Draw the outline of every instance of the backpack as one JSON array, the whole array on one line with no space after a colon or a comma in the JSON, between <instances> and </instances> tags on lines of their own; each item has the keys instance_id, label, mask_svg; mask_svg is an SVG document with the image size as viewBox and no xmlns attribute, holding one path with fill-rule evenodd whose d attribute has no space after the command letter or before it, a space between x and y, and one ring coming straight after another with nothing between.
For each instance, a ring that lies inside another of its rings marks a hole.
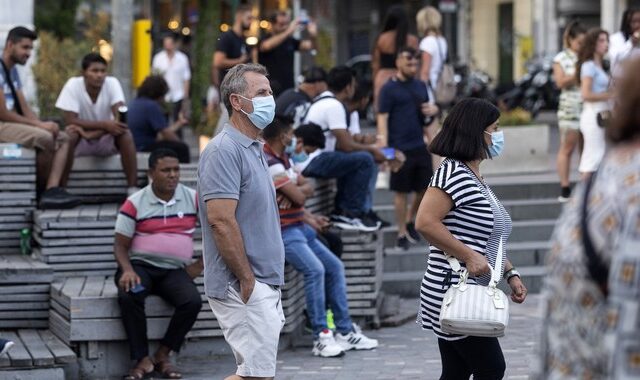
<instances>
[{"instance_id":1,"label":"backpack","mask_svg":"<svg viewBox=\"0 0 640 380\"><path fill-rule=\"evenodd\" d=\"M435 89L432 87L437 105L448 105L454 101L457 91L457 86L455 80L455 72L452 64L448 63L448 57L444 57L439 41L436 36L436 42L441 59L443 64L438 75L437 81Z\"/></svg>"},{"instance_id":2,"label":"backpack","mask_svg":"<svg viewBox=\"0 0 640 380\"><path fill-rule=\"evenodd\" d=\"M337 100L335 96L333 95L324 95L322 96L318 96L312 100L312 101L306 109L300 119L300 123L302 124L306 118L312 105L318 102L319 101L326 99L335 99ZM346 120L347 130L349 129L350 125L350 114L346 106L341 102L340 103L344 108L346 115ZM331 129L329 128L322 127L323 132L327 132Z\"/></svg>"}]
</instances>

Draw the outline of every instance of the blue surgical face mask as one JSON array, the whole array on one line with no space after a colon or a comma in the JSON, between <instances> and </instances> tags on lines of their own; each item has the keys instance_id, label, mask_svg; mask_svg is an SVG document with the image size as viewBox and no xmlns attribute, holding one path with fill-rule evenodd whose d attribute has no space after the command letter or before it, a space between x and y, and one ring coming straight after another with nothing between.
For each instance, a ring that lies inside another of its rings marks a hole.
<instances>
[{"instance_id":1,"label":"blue surgical face mask","mask_svg":"<svg viewBox=\"0 0 640 380\"><path fill-rule=\"evenodd\" d=\"M273 96L255 97L253 99L249 99L241 95L238 95L241 97L252 102L253 106L253 112L249 114L242 109L240 109L250 120L256 127L262 130L272 122L275 116L275 102Z\"/></svg>"},{"instance_id":2,"label":"blue surgical face mask","mask_svg":"<svg viewBox=\"0 0 640 380\"><path fill-rule=\"evenodd\" d=\"M485 131L485 133L489 134L491 137L492 144L488 147L491 158L499 156L502 152L505 144L504 137L504 131L497 131L490 133Z\"/></svg>"},{"instance_id":3,"label":"blue surgical face mask","mask_svg":"<svg viewBox=\"0 0 640 380\"><path fill-rule=\"evenodd\" d=\"M292 155L295 153L295 149L297 144L297 139L294 135L293 137L290 144L289 145L285 147L285 152L291 156Z\"/></svg>"},{"instance_id":4,"label":"blue surgical face mask","mask_svg":"<svg viewBox=\"0 0 640 380\"><path fill-rule=\"evenodd\" d=\"M294 152L291 156L292 161L297 164L297 163L301 163L307 161L308 159L308 155L304 149L302 149L301 152L297 153Z\"/></svg>"}]
</instances>

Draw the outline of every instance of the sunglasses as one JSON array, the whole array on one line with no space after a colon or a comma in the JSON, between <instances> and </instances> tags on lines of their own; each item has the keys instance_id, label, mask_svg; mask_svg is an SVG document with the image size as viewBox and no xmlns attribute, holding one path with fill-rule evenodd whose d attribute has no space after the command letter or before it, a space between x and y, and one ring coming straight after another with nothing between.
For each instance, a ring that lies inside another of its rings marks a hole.
<instances>
[{"instance_id":1,"label":"sunglasses","mask_svg":"<svg viewBox=\"0 0 640 380\"><path fill-rule=\"evenodd\" d=\"M400 55L407 60L418 60L420 59L420 55L418 54L413 55L408 53L404 53Z\"/></svg>"}]
</instances>

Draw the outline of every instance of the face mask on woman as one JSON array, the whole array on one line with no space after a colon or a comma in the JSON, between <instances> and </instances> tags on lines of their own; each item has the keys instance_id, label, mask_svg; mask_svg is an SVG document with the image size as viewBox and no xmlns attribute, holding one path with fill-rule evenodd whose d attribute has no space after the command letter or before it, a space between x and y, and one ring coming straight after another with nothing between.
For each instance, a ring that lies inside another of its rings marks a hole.
<instances>
[{"instance_id":1,"label":"face mask on woman","mask_svg":"<svg viewBox=\"0 0 640 380\"><path fill-rule=\"evenodd\" d=\"M492 133L484 131L491 136L491 144L488 148L491 158L499 156L502 152L504 148L505 141L504 140L504 131L496 131Z\"/></svg>"}]
</instances>

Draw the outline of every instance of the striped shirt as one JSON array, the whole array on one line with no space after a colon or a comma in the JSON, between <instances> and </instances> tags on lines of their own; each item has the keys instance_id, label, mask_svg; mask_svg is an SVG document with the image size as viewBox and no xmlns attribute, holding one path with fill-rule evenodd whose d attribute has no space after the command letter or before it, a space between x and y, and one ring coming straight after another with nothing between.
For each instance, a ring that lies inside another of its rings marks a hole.
<instances>
[{"instance_id":1,"label":"striped shirt","mask_svg":"<svg viewBox=\"0 0 640 380\"><path fill-rule=\"evenodd\" d=\"M269 167L269 171L272 177L276 191L287 184L297 182L298 174L294 169L287 153L283 152L280 156L273 151L268 144L264 144L264 150ZM280 220L281 228L283 229L290 226L299 224L303 222L304 212L304 207L299 207L293 206L287 209L279 208Z\"/></svg>"},{"instance_id":2,"label":"striped shirt","mask_svg":"<svg viewBox=\"0 0 640 380\"><path fill-rule=\"evenodd\" d=\"M115 232L131 238L130 259L142 261L161 268L172 269L181 268L191 261L193 253L193 233L196 227L197 219L197 212L196 191L178 183L173 199L168 201L160 200L154 193L150 184L144 188L130 196L124 203L121 208L116 221Z\"/></svg>"},{"instance_id":3,"label":"striped shirt","mask_svg":"<svg viewBox=\"0 0 640 380\"><path fill-rule=\"evenodd\" d=\"M490 265L494 268L501 238L504 246L511 231L511 220L507 212L487 185L482 181L462 162L451 159L445 159L432 178L429 186L441 189L451 197L454 205L442 222L453 236L475 251L486 256ZM465 336L442 333L439 322L439 316L443 298L450 285L458 282L459 275L451 269L444 252L431 244L426 271L423 278L420 291L420 308L417 321L423 329L432 330L440 339L453 340L464 338ZM469 278L468 283L487 285L491 278L489 273L476 278ZM507 254L503 251L503 263L499 273L503 273Z\"/></svg>"}]
</instances>

